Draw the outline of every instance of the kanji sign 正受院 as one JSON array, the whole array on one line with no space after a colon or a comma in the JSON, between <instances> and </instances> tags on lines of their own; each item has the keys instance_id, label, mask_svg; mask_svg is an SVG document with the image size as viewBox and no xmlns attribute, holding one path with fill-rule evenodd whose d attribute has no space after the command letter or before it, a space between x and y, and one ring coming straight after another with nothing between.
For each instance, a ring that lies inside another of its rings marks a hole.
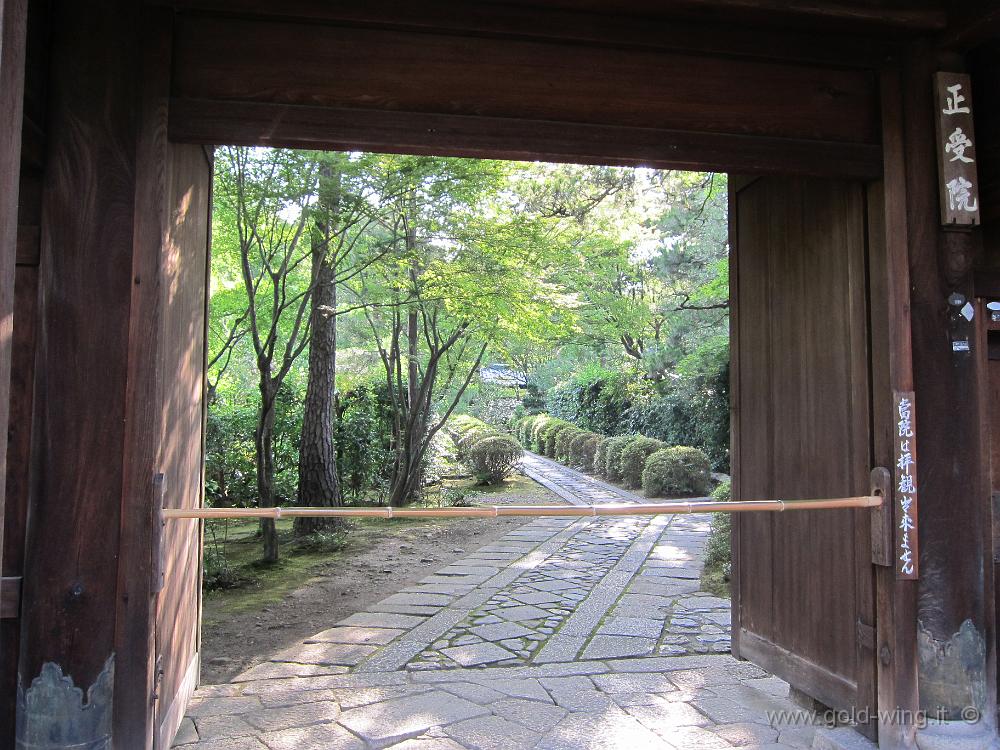
<instances>
[{"instance_id":1,"label":"kanji sign \u6b63\u53d7\u9662","mask_svg":"<svg viewBox=\"0 0 1000 750\"><path fill-rule=\"evenodd\" d=\"M941 223L950 226L971 226L980 224L978 184L970 77L964 74L938 72L934 80Z\"/></svg>"}]
</instances>

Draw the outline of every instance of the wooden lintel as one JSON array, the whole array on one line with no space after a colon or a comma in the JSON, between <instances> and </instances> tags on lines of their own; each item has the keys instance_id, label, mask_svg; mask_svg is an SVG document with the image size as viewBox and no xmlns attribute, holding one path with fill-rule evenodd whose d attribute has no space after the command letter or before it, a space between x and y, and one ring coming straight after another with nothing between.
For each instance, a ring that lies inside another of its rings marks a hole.
<instances>
[{"instance_id":1,"label":"wooden lintel","mask_svg":"<svg viewBox=\"0 0 1000 750\"><path fill-rule=\"evenodd\" d=\"M986 0L981 2L965 3L955 3L950 22L938 42L940 49L958 52L967 52L982 42L1000 37L1000 8L994 0Z\"/></svg>"},{"instance_id":2,"label":"wooden lintel","mask_svg":"<svg viewBox=\"0 0 1000 750\"><path fill-rule=\"evenodd\" d=\"M0 619L15 619L19 618L20 608L21 588L22 578L19 576L5 576L0 581Z\"/></svg>"},{"instance_id":3,"label":"wooden lintel","mask_svg":"<svg viewBox=\"0 0 1000 750\"><path fill-rule=\"evenodd\" d=\"M869 35L832 33L829 29L819 32L748 26L731 21L724 23L691 20L638 17L619 10L609 14L595 13L593 7L574 10L494 4L456 4L444 2L404 3L397 0L372 0L362 3L339 0L287 0L279 4L265 0L175 0L169 4L181 11L278 20L292 19L313 22L338 23L369 27L403 29L518 39L555 40L586 44L603 44L629 48L697 52L783 60L821 62L860 68L875 67L900 51L899 40ZM928 28L940 28L937 20Z\"/></svg>"},{"instance_id":4,"label":"wooden lintel","mask_svg":"<svg viewBox=\"0 0 1000 750\"><path fill-rule=\"evenodd\" d=\"M542 160L665 168L739 171L745 174L792 174L873 179L881 176L882 150L876 145L667 130L514 119L352 109L338 109L271 104L175 99L171 100L169 134L172 141L181 142L376 151L521 160Z\"/></svg>"},{"instance_id":5,"label":"wooden lintel","mask_svg":"<svg viewBox=\"0 0 1000 750\"><path fill-rule=\"evenodd\" d=\"M740 58L725 53L671 52L456 34L286 21L183 15L175 20L170 94L175 99L329 109L484 118L564 124L570 123L658 130L702 132L869 145L879 144L877 85L871 71L824 65Z\"/></svg>"}]
</instances>

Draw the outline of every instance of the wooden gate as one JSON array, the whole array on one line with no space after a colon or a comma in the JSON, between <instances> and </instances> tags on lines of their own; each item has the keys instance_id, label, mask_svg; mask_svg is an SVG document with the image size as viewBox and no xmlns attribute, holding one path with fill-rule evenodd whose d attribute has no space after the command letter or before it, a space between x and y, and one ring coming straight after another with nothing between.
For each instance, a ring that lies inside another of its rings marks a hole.
<instances>
[{"instance_id":1,"label":"wooden gate","mask_svg":"<svg viewBox=\"0 0 1000 750\"><path fill-rule=\"evenodd\" d=\"M209 153L200 146L169 145L167 191L169 209L162 255L162 315L160 372L162 396L159 470L162 474L162 494L164 507L189 508L202 506L205 398L205 340L210 214L211 167ZM199 677L201 562L201 526L196 520L165 524L158 546L162 587L156 599L154 649L155 661L154 748L169 748Z\"/></svg>"},{"instance_id":2,"label":"wooden gate","mask_svg":"<svg viewBox=\"0 0 1000 750\"><path fill-rule=\"evenodd\" d=\"M748 182L733 178L731 190L732 411L733 498L816 498L864 494L868 491L872 441L867 293L866 188L861 183L787 178L763 178ZM835 511L782 514L736 514L733 523L733 652L764 667L828 706L845 709L875 706L874 585L868 511Z\"/></svg>"}]
</instances>

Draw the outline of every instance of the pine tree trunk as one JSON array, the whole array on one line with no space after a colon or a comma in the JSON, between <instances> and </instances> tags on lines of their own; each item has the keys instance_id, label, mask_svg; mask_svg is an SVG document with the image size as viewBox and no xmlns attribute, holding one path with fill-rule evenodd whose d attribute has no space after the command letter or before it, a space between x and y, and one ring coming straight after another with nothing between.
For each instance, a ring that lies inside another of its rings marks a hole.
<instances>
[{"instance_id":1,"label":"pine tree trunk","mask_svg":"<svg viewBox=\"0 0 1000 750\"><path fill-rule=\"evenodd\" d=\"M337 455L334 431L337 328L336 310L337 296L334 270L328 260L313 266L316 284L312 300L308 382L305 399L299 450L298 501L299 505L331 507L341 505L341 495L337 472ZM306 534L321 530L328 531L345 526L341 520L326 518L295 518L294 526L296 534Z\"/></svg>"}]
</instances>

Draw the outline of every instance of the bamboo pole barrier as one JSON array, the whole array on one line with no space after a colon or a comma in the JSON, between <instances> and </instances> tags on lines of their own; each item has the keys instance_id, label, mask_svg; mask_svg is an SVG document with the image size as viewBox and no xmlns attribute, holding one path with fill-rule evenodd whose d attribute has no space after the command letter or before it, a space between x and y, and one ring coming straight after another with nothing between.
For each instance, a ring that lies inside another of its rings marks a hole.
<instances>
[{"instance_id":1,"label":"bamboo pole barrier","mask_svg":"<svg viewBox=\"0 0 1000 750\"><path fill-rule=\"evenodd\" d=\"M620 516L695 513L774 512L804 510L870 508L882 506L883 498L879 495L843 498L808 500L758 500L719 502L679 501L643 504L625 503L583 506L489 506L434 508L349 507L199 508L185 509L163 508L163 520L182 519L268 518L277 519L288 517L390 518L493 518L505 516L539 517L544 516Z\"/></svg>"}]
</instances>

